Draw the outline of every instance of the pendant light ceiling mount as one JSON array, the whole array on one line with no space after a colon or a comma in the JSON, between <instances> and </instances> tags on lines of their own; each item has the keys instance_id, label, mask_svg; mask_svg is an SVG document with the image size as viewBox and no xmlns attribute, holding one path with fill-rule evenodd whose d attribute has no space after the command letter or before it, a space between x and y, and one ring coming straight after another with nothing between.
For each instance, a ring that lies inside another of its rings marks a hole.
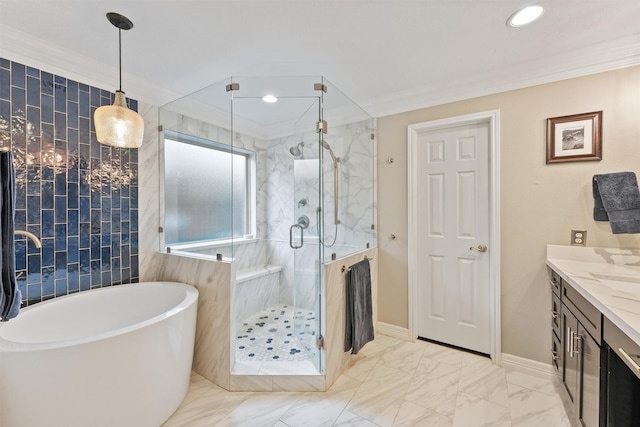
<instances>
[{"instance_id":1,"label":"pendant light ceiling mount","mask_svg":"<svg viewBox=\"0 0 640 427\"><path fill-rule=\"evenodd\" d=\"M124 16L115 12L111 12L106 14L107 18L111 24L121 30L129 30L133 28L133 24L131 20Z\"/></svg>"},{"instance_id":2,"label":"pendant light ceiling mount","mask_svg":"<svg viewBox=\"0 0 640 427\"><path fill-rule=\"evenodd\" d=\"M126 17L117 13L111 12L106 15L110 23L118 29L119 43L119 88L115 94L115 99L113 105L102 106L97 109L94 114L94 125L98 142L107 145L122 148L137 148L141 146L144 132L144 121L138 113L129 109L126 104L125 94L122 90L122 52L121 31L133 29L133 22Z\"/></svg>"}]
</instances>

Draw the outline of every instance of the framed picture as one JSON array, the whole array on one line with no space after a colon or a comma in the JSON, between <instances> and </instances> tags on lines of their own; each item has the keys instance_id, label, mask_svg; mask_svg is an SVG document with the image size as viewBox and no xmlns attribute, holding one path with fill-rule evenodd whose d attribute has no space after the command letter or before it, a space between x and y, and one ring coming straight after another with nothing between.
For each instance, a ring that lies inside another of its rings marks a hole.
<instances>
[{"instance_id":1,"label":"framed picture","mask_svg":"<svg viewBox=\"0 0 640 427\"><path fill-rule=\"evenodd\" d=\"M546 164L565 162L602 160L602 111L574 115L551 118L547 119L547 149Z\"/></svg>"}]
</instances>

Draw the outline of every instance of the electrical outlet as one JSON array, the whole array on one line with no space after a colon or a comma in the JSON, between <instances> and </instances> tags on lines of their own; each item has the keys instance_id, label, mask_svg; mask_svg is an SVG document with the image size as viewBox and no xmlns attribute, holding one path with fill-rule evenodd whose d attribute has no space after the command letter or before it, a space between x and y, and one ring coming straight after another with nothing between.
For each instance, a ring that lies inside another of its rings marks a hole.
<instances>
[{"instance_id":1,"label":"electrical outlet","mask_svg":"<svg viewBox=\"0 0 640 427\"><path fill-rule=\"evenodd\" d=\"M585 230L571 230L571 245L576 246L586 246L587 231Z\"/></svg>"}]
</instances>

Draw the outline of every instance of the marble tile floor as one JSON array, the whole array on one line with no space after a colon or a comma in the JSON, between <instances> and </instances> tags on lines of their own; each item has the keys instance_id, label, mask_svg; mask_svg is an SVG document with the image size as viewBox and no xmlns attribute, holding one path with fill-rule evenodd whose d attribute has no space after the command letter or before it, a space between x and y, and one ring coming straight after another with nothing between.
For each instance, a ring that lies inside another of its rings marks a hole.
<instances>
[{"instance_id":1,"label":"marble tile floor","mask_svg":"<svg viewBox=\"0 0 640 427\"><path fill-rule=\"evenodd\" d=\"M411 343L380 335L374 341L367 344L356 357L355 363L325 392L229 392L215 385L194 372L187 398L163 427L204 427L215 426L280 427L349 426L502 427L571 427L553 380L495 366L487 358L422 341Z\"/></svg>"}]
</instances>

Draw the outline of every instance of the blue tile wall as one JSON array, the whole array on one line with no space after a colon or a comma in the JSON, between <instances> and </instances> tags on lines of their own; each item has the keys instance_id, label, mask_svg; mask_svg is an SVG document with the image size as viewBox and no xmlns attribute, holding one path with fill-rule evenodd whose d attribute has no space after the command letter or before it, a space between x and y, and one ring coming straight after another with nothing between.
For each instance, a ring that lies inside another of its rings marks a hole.
<instances>
[{"instance_id":1,"label":"blue tile wall","mask_svg":"<svg viewBox=\"0 0 640 427\"><path fill-rule=\"evenodd\" d=\"M113 93L5 59L0 58L0 147L10 147L13 152L16 172L16 229L30 231L42 240L42 249L36 248L32 242L21 236L16 236L16 276L23 298L23 306L60 296L95 288L138 281L138 150L110 148L97 143L93 123L93 113L97 107L113 103ZM137 111L137 101L128 99L130 108Z\"/></svg>"}]
</instances>

